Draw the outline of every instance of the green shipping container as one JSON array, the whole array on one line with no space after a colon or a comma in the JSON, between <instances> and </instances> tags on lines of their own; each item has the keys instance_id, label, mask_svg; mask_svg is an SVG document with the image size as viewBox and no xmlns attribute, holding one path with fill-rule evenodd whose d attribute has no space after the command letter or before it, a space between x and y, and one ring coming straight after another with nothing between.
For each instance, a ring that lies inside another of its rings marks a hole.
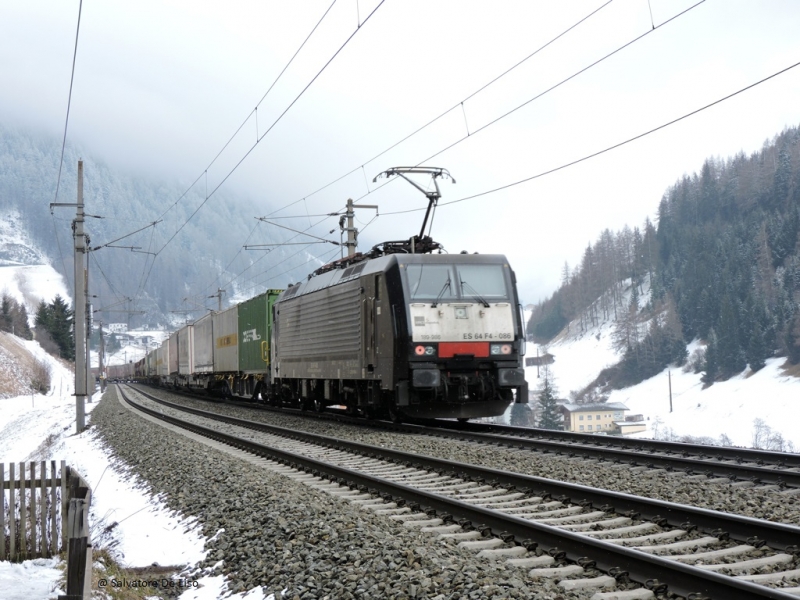
<instances>
[{"instance_id":1,"label":"green shipping container","mask_svg":"<svg viewBox=\"0 0 800 600\"><path fill-rule=\"evenodd\" d=\"M239 370L244 373L264 373L269 369L270 346L272 327L272 307L276 299L283 290L267 290L266 292L240 304L238 318L239 342Z\"/></svg>"}]
</instances>

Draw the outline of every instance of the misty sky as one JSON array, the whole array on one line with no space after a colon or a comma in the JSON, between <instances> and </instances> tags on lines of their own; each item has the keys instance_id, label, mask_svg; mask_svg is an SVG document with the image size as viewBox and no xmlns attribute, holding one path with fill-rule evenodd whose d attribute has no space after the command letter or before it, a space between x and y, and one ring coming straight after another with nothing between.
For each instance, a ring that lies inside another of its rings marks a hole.
<instances>
[{"instance_id":1,"label":"misty sky","mask_svg":"<svg viewBox=\"0 0 800 600\"><path fill-rule=\"evenodd\" d=\"M695 3L673 0L615 0L522 65L472 98L474 92L603 4L605 0L560 2L502 1L338 0L266 99L261 98L331 4L331 0L294 2L120 1L83 3L68 140L118 169L191 184L204 171L249 114L249 120L208 171L208 189L216 188L260 137L264 136L223 186L251 199L253 217L272 213L299 218L281 222L303 229L322 220L313 216L341 210L348 197L382 207L376 220L374 210L358 210L361 251L383 240L406 238L420 230L423 212L390 214L426 206L424 195L397 179L376 191L373 177L391 166L423 164L447 168L458 183L442 182L442 206L436 213L432 234L450 252L505 253L517 273L523 302L536 302L556 290L565 260L573 267L602 229L639 225L654 215L665 189L686 173L699 170L705 158L753 152L785 127L800 125L800 67L670 127L581 164L482 197L448 205L444 203L511 184L611 146L695 110L800 61L800 3L795 0L708 0L667 24L658 26ZM78 0L0 1L0 122L63 136L79 4ZM654 32L483 130L479 129L652 28ZM338 218L326 218L308 232L338 240ZM269 132L263 135L353 33L352 39ZM456 108L407 141L374 158L435 117ZM263 224L249 243L266 243L274 230ZM310 246L324 261L337 257L330 246ZM288 281L267 281L265 285L278 288ZM215 210L213 197L202 210ZM339 182L314 192L353 170Z\"/></svg>"}]
</instances>

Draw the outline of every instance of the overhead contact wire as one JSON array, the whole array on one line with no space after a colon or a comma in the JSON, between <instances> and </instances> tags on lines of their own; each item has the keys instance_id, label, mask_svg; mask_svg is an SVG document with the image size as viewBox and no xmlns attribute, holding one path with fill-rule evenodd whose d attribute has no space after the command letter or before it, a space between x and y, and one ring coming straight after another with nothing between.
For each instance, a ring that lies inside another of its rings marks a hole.
<instances>
[{"instance_id":1,"label":"overhead contact wire","mask_svg":"<svg viewBox=\"0 0 800 600\"><path fill-rule=\"evenodd\" d=\"M57 202L60 186L65 150L66 141L71 104L71 98L73 87L78 44L82 9L82 0L79 1L79 12L77 22L71 74L65 123L57 180L57 184L53 203ZM56 227L55 219L53 219L54 235L60 255L65 278L67 278L67 271L64 257Z\"/></svg>"},{"instance_id":2,"label":"overhead contact wire","mask_svg":"<svg viewBox=\"0 0 800 600\"><path fill-rule=\"evenodd\" d=\"M509 116L536 100L560 87L583 73L601 63L635 43L682 16L704 3L707 0L700 0L698 2L651 29L636 37L602 57L526 101L489 122L432 155L419 162L418 166L443 153L459 144L465 140L474 136L484 130Z\"/></svg>"},{"instance_id":3,"label":"overhead contact wire","mask_svg":"<svg viewBox=\"0 0 800 600\"><path fill-rule=\"evenodd\" d=\"M257 108L260 106L303 48L325 18L338 0L333 1L284 67L257 103L256 106L248 115L208 165L204 171L205 174L215 163L255 113L257 119ZM178 203L192 188L203 175L203 172L193 183L176 202L167 209L161 216L162 217ZM257 133L256 144L259 140Z\"/></svg>"},{"instance_id":4,"label":"overhead contact wire","mask_svg":"<svg viewBox=\"0 0 800 600\"><path fill-rule=\"evenodd\" d=\"M580 25L614 1L609 0L553 38L519 61L470 94L461 101L440 114L365 162L360 166L353 169L305 196L307 198L313 196L356 172L360 168L374 161L424 130L463 105L463 104L501 79L562 37ZM286 209L301 201L297 200L286 205L274 211L269 216Z\"/></svg>"},{"instance_id":5,"label":"overhead contact wire","mask_svg":"<svg viewBox=\"0 0 800 600\"><path fill-rule=\"evenodd\" d=\"M301 202L322 191L361 169L366 179L365 166L409 139L456 109L464 103L492 85L584 22L610 4L614 0L609 0L553 38L473 92L460 102L428 122L364 163L309 194L305 197L292 202L266 215L272 219L281 218L291 218L278 216L274 214ZM373 192L394 181L388 180L371 190L367 182L367 193L359 197L356 202L360 201ZM336 215L336 213L329 213L324 215L315 215L323 218L303 231L304 233L323 222L327 217ZM250 265L245 270L231 278L229 284L237 279L254 265ZM298 236L289 237L290 241Z\"/></svg>"},{"instance_id":6,"label":"overhead contact wire","mask_svg":"<svg viewBox=\"0 0 800 600\"><path fill-rule=\"evenodd\" d=\"M347 45L361 28L359 27L352 33L334 54L295 98L258 140L241 158L219 183L207 196L197 209L190 215L178 229L157 252L150 269L147 274L143 282L145 285L152 270L155 259L177 235L191 220L216 192L238 168L249 155L259 142L266 136L316 80ZM382 0L365 19L362 26L367 22L384 3L387 0Z\"/></svg>"},{"instance_id":7,"label":"overhead contact wire","mask_svg":"<svg viewBox=\"0 0 800 600\"><path fill-rule=\"evenodd\" d=\"M621 147L663 129L677 123L736 96L791 70L800 66L800 61L789 66L758 81L683 115L644 132L608 147L559 166L502 186L455 200L438 203L439 207L462 202L498 192L565 169ZM425 207L400 211L386 212L382 215L403 214L425 210Z\"/></svg>"}]
</instances>

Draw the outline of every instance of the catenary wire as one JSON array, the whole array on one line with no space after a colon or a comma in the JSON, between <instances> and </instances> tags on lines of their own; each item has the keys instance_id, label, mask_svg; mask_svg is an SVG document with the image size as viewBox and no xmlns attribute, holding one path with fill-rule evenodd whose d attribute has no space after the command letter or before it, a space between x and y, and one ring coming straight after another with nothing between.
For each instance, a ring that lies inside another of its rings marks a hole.
<instances>
[{"instance_id":1,"label":"catenary wire","mask_svg":"<svg viewBox=\"0 0 800 600\"><path fill-rule=\"evenodd\" d=\"M72 65L67 107L61 153L60 157L56 188L53 203L57 202L63 165L71 102L71 98L73 86L79 36L82 8L82 0L79 1L79 11L78 15ZM65 278L69 279L67 275L67 271L64 257L56 227L55 219L53 219L54 235L60 255ZM53 216L52 209L51 216Z\"/></svg>"},{"instance_id":2,"label":"catenary wire","mask_svg":"<svg viewBox=\"0 0 800 600\"><path fill-rule=\"evenodd\" d=\"M425 159L417 163L417 166L422 164L491 126L578 76L639 41L651 33L684 15L705 2L705 0L700 1L673 16L665 21L641 34L567 77L554 85L472 132ZM468 96L465 101L473 97L527 60L609 4L611 2L607 2L598 8L525 58ZM419 132L461 105L460 102L437 117L365 163L369 163ZM387 180L358 198L355 202L358 202L394 180ZM322 190L363 167L357 167L346 174L305 197L306 198ZM293 202L275 211L271 215L295 204L304 199ZM385 214L401 214L408 211L399 211ZM321 219L312 226L318 225L326 219ZM312 228L308 227L303 233ZM233 278L231 282L235 280L238 276ZM412 209L415 211L424 209Z\"/></svg>"},{"instance_id":3,"label":"catenary wire","mask_svg":"<svg viewBox=\"0 0 800 600\"><path fill-rule=\"evenodd\" d=\"M364 163L302 198L292 202L268 214L268 218L294 218L292 217L280 217L274 214L301 202L318 193L359 170L364 170L364 166L372 162L422 131L442 118L507 75L527 61L609 5L614 0L609 0L560 33L470 94L457 104L442 113L403 138L393 144ZM331 216L338 216L342 213L328 213L313 216L324 217L301 232L305 233ZM356 202L391 182L387 181L372 190L367 186L367 194L361 196ZM244 271L229 280L228 285L243 275ZM214 285L219 279L219 275L205 288L207 289ZM241 249L236 253L238 257ZM244 270L249 270L251 265ZM293 240L295 236L288 239Z\"/></svg>"},{"instance_id":4,"label":"catenary wire","mask_svg":"<svg viewBox=\"0 0 800 600\"><path fill-rule=\"evenodd\" d=\"M188 188L161 216L161 218L170 210L176 206L180 201L194 186L208 171L214 164L254 114L289 67L336 3L337 0L333 0L327 9L298 48L290 59L257 103L255 107L248 115L203 171Z\"/></svg>"},{"instance_id":5,"label":"catenary wire","mask_svg":"<svg viewBox=\"0 0 800 600\"><path fill-rule=\"evenodd\" d=\"M595 152L556 167L505 185L451 201L439 203L439 207L462 202L495 193L562 170L586 161L621 147L686 119L738 95L789 71L800 66L800 61L791 65L725 96L674 119L639 134ZM389 215L402 214L426 210L425 206L420 208L389 212L384 212L383 215Z\"/></svg>"},{"instance_id":6,"label":"catenary wire","mask_svg":"<svg viewBox=\"0 0 800 600\"><path fill-rule=\"evenodd\" d=\"M289 105L277 118L267 130L258 139L254 145L250 148L207 196L194 212L186 219L176 231L157 252L150 265L150 268L142 282L139 292L143 291L144 286L149 278L153 266L158 256L171 242L217 191L238 168L249 155L257 145L274 127L309 88L348 44L353 38L370 19L384 3L387 0L381 0L379 4L369 13L362 23L344 42L304 88L300 92Z\"/></svg>"},{"instance_id":7,"label":"catenary wire","mask_svg":"<svg viewBox=\"0 0 800 600\"><path fill-rule=\"evenodd\" d=\"M694 9L703 4L707 0L699 0L698 2L649 30L631 40L602 57L526 101L489 122L467 135L462 137L439 151L421 161L418 165L424 163L449 150L456 146L468 138L472 138L477 134L492 126L531 103L599 64L666 25L670 23Z\"/></svg>"},{"instance_id":8,"label":"catenary wire","mask_svg":"<svg viewBox=\"0 0 800 600\"><path fill-rule=\"evenodd\" d=\"M657 28L654 27L646 33L641 35L614 51L605 56L597 61L593 63L564 80L555 86L531 99L509 112L499 117L490 123L477 130L476 131L476 132L472 132L472 136L475 133L484 129L511 114L517 110L528 104L537 98L541 97L544 93L546 93L568 81L576 76L592 67L620 51L621 50L639 40L652 31L653 31ZM678 14L674 16L670 19L659 25L658 27L661 27L667 23L670 22L680 16L691 10L697 6L705 1L701 0L701 1L692 6ZM524 62L524 60L519 63L496 78L478 90L468 97L469 98L480 92L481 90L486 88L489 85L517 66L523 62ZM463 141L463 139L457 141L446 148L438 152L437 154L433 155L434 156L435 156L445 151L455 145ZM397 212L389 213L383 213L386 214L399 214L405 212L411 212L409 211L395 211ZM606 3L589 15L590 16L595 13L608 4L609 3ZM360 197L357 201L359 201L371 193L372 192L366 192L368 193ZM234 277L233 278L229 283L233 281L245 273L240 273L240 274ZM296 202L293 203L284 207L278 210L283 210L283 209L296 203ZM373 192L383 186L381 185L376 188L372 190ZM436 119L440 118L446 114L451 111L446 111L444 114L439 117ZM421 128L416 131L421 131L425 127L428 125L426 125ZM362 167L358 167L351 172L347 174L349 174ZM406 139L411 136L408 136L402 140L398 144L405 140ZM461 105L461 103L460 103L453 108L455 108ZM587 18L589 17L587 15L581 22ZM570 28L571 29L578 25L577 24ZM323 221L320 221L315 224L316 225L318 224ZM305 230L305 231L309 231L307 230L312 228L310 227ZM432 158L433 157L429 157L426 161ZM321 189L317 191L320 191L325 188L319 188ZM389 182L387 182L382 185L386 185ZM448 203L442 203L442 205L446 204L450 204ZM560 35L563 35L567 32L566 31L565 32ZM435 121L436 120L429 122L429 124ZM274 211L274 212L270 214L273 214L278 211ZM416 210L423 210L421 209L413 209ZM325 215L326 217L330 215L330 212L329 215ZM341 179L340 177L337 181ZM249 266L248 269L246 270L249 270ZM413 135L415 134L410 134ZM370 159L373 160L375 159ZM330 185L332 184L327 184ZM294 238L289 238L292 239Z\"/></svg>"},{"instance_id":9,"label":"catenary wire","mask_svg":"<svg viewBox=\"0 0 800 600\"><path fill-rule=\"evenodd\" d=\"M495 124L562 85L599 64L624 49L639 41L654 31L682 16L704 3L707 0L700 0L698 2L649 30L626 43L547 89L479 128L470 134L459 139L428 157L416 163L418 166L454 147L469 138ZM358 198L353 202L357 203L395 180L388 180L367 193ZM425 207L403 211L386 212L383 214L401 214L425 210ZM441 206L451 202L437 204Z\"/></svg>"},{"instance_id":10,"label":"catenary wire","mask_svg":"<svg viewBox=\"0 0 800 600\"><path fill-rule=\"evenodd\" d=\"M264 101L277 83L301 51L335 4L337 0L333 1L329 6L298 48L253 109L205 169L180 196L159 218L159 221L186 196L202 177L207 177L208 169L212 167L221 155L250 119ZM145 262L137 296L143 291L155 261L154 257L148 270L147 262ZM232 259L228 266L234 262L241 252L241 248ZM189 218L186 223L195 215L197 210ZM209 196L206 188L206 202ZM250 232L251 236L255 228ZM163 247L156 254L160 253ZM172 241L173 237L167 243Z\"/></svg>"},{"instance_id":11,"label":"catenary wire","mask_svg":"<svg viewBox=\"0 0 800 600\"><path fill-rule=\"evenodd\" d=\"M305 199L315 195L351 175L411 138L421 132L461 106L467 101L494 84L546 48L596 14L614 0L609 0L575 23L510 67L483 85L459 102L443 112L401 139L394 143L365 162L312 192L303 198L292 202L274 211L268 215L272 218L275 213L290 207Z\"/></svg>"},{"instance_id":12,"label":"catenary wire","mask_svg":"<svg viewBox=\"0 0 800 600\"><path fill-rule=\"evenodd\" d=\"M537 95L472 132L425 159L417 163L417 166L422 164L434 157L439 155L477 133L486 129L531 103L576 77L601 63L626 48L632 45L658 29L684 15L705 2L705 0L700 1L640 35L627 42L621 46L586 66ZM355 202L357 203L384 186L395 180L388 180L358 198ZM400 214L425 210L425 208L411 209L404 211L396 211L383 214ZM499 76L468 97L469 99L511 70L510 68L504 74ZM592 13L570 28L572 29L608 4L606 3ZM417 130L420 131L435 121L435 120ZM453 110L452 108L437 118L437 119ZM320 219L314 226L319 224L325 219ZM230 282L235 281L239 276L235 276ZM350 174L362 167L358 167L349 173ZM287 207L297 203L297 201L285 206ZM450 203L439 203L439 206L445 205ZM524 60L518 63L512 69L521 64ZM303 231L303 233L312 228L310 227ZM550 44L543 45L540 50ZM412 136L408 136L399 143ZM452 107L457 108L460 104ZM566 31L558 36L559 37L565 33ZM537 52L534 52L531 56ZM289 238L290 240L295 238Z\"/></svg>"}]
</instances>

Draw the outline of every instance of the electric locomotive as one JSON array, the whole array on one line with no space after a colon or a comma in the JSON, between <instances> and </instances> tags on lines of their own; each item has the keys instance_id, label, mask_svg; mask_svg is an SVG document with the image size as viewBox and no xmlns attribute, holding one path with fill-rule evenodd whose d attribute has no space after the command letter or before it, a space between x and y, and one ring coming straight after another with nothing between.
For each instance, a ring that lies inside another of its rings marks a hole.
<instances>
[{"instance_id":1,"label":"electric locomotive","mask_svg":"<svg viewBox=\"0 0 800 600\"><path fill-rule=\"evenodd\" d=\"M514 273L504 255L456 254L429 254L440 246L427 237L415 236L407 242L388 242L364 255L358 254L320 269L306 281L286 289L275 301L270 363L271 397L281 402L319 409L336 404L369 416L387 412L395 418L409 417L466 419L501 415L512 401L529 401L523 366L524 332Z\"/></svg>"}]
</instances>

